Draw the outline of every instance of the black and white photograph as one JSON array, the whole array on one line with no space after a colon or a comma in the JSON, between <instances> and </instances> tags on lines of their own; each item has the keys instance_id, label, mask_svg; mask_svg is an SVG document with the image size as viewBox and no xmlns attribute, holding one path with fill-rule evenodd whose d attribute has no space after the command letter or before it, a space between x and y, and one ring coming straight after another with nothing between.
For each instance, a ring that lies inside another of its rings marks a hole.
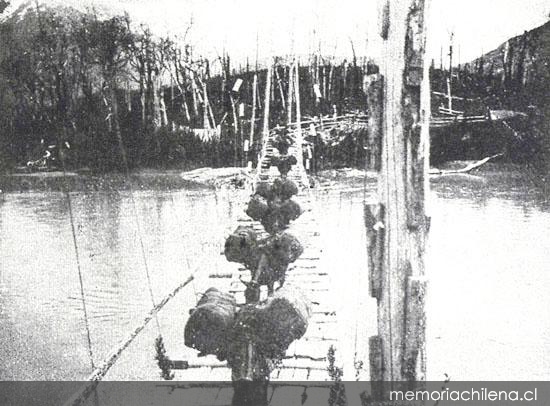
<instances>
[{"instance_id":1,"label":"black and white photograph","mask_svg":"<svg viewBox=\"0 0 550 406\"><path fill-rule=\"evenodd\" d=\"M550 395L550 0L0 0L0 406L290 406L475 405L548 404Z\"/></svg>"}]
</instances>

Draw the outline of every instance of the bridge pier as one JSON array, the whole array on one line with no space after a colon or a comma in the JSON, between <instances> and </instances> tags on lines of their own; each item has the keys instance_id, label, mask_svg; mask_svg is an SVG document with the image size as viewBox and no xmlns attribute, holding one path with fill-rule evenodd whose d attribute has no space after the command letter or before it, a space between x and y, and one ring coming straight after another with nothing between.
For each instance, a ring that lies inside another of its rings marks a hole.
<instances>
[{"instance_id":1,"label":"bridge pier","mask_svg":"<svg viewBox=\"0 0 550 406\"><path fill-rule=\"evenodd\" d=\"M378 334L369 340L371 380L378 383L373 386L372 398L376 401L388 401L389 390L395 389L397 383L405 383L408 389L422 387L426 372L424 296L427 289L424 274L424 261L425 243L429 228L429 220L425 212L425 198L429 188L428 179L429 129L430 103L428 65L424 62L426 40L425 17L428 0L383 0L380 28L384 52L380 75L370 78L366 85L370 113L369 128L369 140L379 140L381 149L379 160L371 159L371 167L379 167L378 193L379 204L365 206L365 217L367 233L371 295L378 300Z\"/></svg>"}]
</instances>

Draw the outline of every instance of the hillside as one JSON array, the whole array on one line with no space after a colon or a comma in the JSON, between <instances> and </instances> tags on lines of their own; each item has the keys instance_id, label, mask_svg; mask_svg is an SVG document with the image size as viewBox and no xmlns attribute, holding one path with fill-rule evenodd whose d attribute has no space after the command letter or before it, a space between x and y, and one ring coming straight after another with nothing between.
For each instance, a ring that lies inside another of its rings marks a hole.
<instances>
[{"instance_id":1,"label":"hillside","mask_svg":"<svg viewBox=\"0 0 550 406\"><path fill-rule=\"evenodd\" d=\"M23 1L11 0L0 18L0 22L6 21L10 21L14 22L23 20L26 14L30 11L34 12L38 2L41 12L47 9L59 12L63 10L69 14L73 14L93 12L98 18L103 19L108 18L121 13L121 11L111 7L98 3L92 3L84 1L58 0L37 0L25 0Z\"/></svg>"},{"instance_id":2,"label":"hillside","mask_svg":"<svg viewBox=\"0 0 550 406\"><path fill-rule=\"evenodd\" d=\"M468 64L470 71L479 72L487 76L496 76L501 78L505 91L519 92L524 91L532 91L536 101L541 102L540 97L544 97L550 81L550 21L540 26L510 39L495 49Z\"/></svg>"}]
</instances>

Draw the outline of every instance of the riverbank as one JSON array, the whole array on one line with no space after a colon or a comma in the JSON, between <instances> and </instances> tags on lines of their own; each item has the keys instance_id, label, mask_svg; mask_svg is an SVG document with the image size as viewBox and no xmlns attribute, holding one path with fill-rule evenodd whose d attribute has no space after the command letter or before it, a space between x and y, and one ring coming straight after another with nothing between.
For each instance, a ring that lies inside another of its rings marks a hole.
<instances>
[{"instance_id":1,"label":"riverbank","mask_svg":"<svg viewBox=\"0 0 550 406\"><path fill-rule=\"evenodd\" d=\"M432 184L437 184L442 179L447 177L460 178L478 178L482 177L488 180L497 179L502 176L503 172L508 180L517 180L523 183L527 179L537 186L541 186L539 181L540 175L536 173L530 166L499 161L497 156L495 160L487 161L464 160L450 161L437 167L430 168L430 179ZM320 171L315 177L316 184L322 188L336 187L359 188L363 188L365 184L370 184L377 181L377 173L354 168L343 168Z\"/></svg>"},{"instance_id":2,"label":"riverbank","mask_svg":"<svg viewBox=\"0 0 550 406\"><path fill-rule=\"evenodd\" d=\"M82 171L71 171L64 174L60 171L28 173L9 173L0 175L0 189L5 192L62 191L66 188L71 192L88 191L147 190L160 190L165 191L187 189L207 189L223 188L248 189L252 185L254 173L244 168L236 167L213 168L205 167L188 171L144 169L131 172L129 180L124 173L116 173L99 174ZM494 160L465 173L452 173L468 167L477 161L452 161L431 170L430 178L434 184L443 177L478 177L493 178L504 169L508 177L521 178L524 182L526 176L539 186L540 177L527 166L502 162ZM322 190L335 189L357 189L376 182L377 173L354 168L341 168L320 171L312 177L315 187Z\"/></svg>"},{"instance_id":3,"label":"riverbank","mask_svg":"<svg viewBox=\"0 0 550 406\"><path fill-rule=\"evenodd\" d=\"M9 173L0 175L0 189L5 192L54 191L62 191L66 189L72 192L85 191L145 190L171 190L212 188L228 186L239 188L245 187L252 177L246 169L230 167L228 168L201 168L190 171L183 172L179 170L161 170L145 169L132 172L129 177L122 173L116 173L98 174L85 171L71 171L64 173L60 171L25 173Z\"/></svg>"}]
</instances>

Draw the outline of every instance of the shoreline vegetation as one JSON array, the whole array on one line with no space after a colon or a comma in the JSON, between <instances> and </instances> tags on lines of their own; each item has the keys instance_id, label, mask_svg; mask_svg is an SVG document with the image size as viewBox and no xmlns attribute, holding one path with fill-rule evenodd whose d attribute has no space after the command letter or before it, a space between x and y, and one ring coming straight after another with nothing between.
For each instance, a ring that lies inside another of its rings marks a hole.
<instances>
[{"instance_id":1,"label":"shoreline vegetation","mask_svg":"<svg viewBox=\"0 0 550 406\"><path fill-rule=\"evenodd\" d=\"M70 171L65 172L59 171L24 173L12 173L0 175L0 189L6 192L58 192L67 190L71 192L85 192L100 191L105 192L118 191L162 190L166 191L183 190L196 190L220 187L226 184L231 184L233 179L245 181L248 177L243 168L201 168L189 171L145 169L131 171L128 177L124 172L94 173L88 170Z\"/></svg>"},{"instance_id":2,"label":"shoreline vegetation","mask_svg":"<svg viewBox=\"0 0 550 406\"><path fill-rule=\"evenodd\" d=\"M0 189L4 192L18 193L31 192L60 192L66 189L70 192L94 192L158 190L163 191L218 189L222 188L235 189L250 189L255 172L239 167L230 167L222 168L202 167L191 170L171 170L144 169L131 171L129 179L123 172L95 174L88 170L68 171L64 175L62 171L23 173L10 173L0 174ZM326 189L346 187L351 188L362 188L367 183L376 182L377 172L348 167L344 168L323 170L311 176L315 188ZM503 168L514 171L528 171L528 167L524 165L502 163L495 159L476 166L480 161L451 161L442 166L430 169L431 179L441 176L462 176L486 174L498 171ZM465 172L463 168L472 168L470 172Z\"/></svg>"},{"instance_id":3,"label":"shoreline vegetation","mask_svg":"<svg viewBox=\"0 0 550 406\"><path fill-rule=\"evenodd\" d=\"M192 44L177 38L156 36L146 25L137 26L128 15L102 16L69 7L53 7L30 3L0 20L0 41L6 44L0 54L0 171L35 162L37 166L52 145L51 155L64 160L67 168L89 167L95 172L110 173L128 169L140 171L144 168L233 167L255 162L262 145L261 129L297 124L287 107L296 96L290 92L293 68L298 70L301 123L315 127L306 140L312 147L312 159L320 170L335 167L364 168L368 153L377 150L377 137L368 134L364 117L368 110L364 87L365 76L379 72L375 62L367 55L350 54L346 59L315 51L308 55L282 55L266 61L238 61L225 54L213 59L204 58ZM542 150L546 154L542 160L550 160L550 114L547 89L550 78L545 54L536 50L550 34L550 23L509 41L510 51L502 56L489 54L463 66L445 67L431 61L432 112L446 103L445 92L449 71L460 78L449 85L456 99L453 105L470 115L485 113L487 109L512 109L526 113L511 126L492 122L481 126L434 130L431 157L435 164L454 159L479 159L504 151L510 160L528 162ZM312 124L336 117L352 117L330 129ZM264 99L266 88L271 89L267 104ZM268 86L268 66L273 72Z\"/></svg>"}]
</instances>

